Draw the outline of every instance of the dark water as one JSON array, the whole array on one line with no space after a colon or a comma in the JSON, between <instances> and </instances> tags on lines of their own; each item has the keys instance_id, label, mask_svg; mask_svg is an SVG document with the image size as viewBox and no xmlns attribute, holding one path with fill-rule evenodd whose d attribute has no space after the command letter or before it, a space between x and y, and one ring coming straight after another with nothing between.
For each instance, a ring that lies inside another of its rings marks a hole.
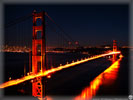
<instances>
[{"instance_id":1,"label":"dark water","mask_svg":"<svg viewBox=\"0 0 133 100\"><path fill-rule=\"evenodd\" d=\"M70 96L75 97L79 95L80 95L84 88L90 86L90 82L94 80L95 78L112 64L112 61L106 58L101 58L95 60L66 69L63 70L55 73L51 75L51 78L47 79L46 82L45 87L46 85L46 95L50 96L52 99L52 96L63 96L67 97ZM128 86L128 69L129 65L128 58L128 53L124 53L123 55L124 55L123 59L120 62L120 67L118 73L117 78L112 84L108 85L101 85L97 91L96 96L128 96L129 87ZM29 54L23 53L17 54L19 53L5 53L5 67L4 65L5 72L4 77L5 75L5 81L8 81L11 76L13 80L14 79L21 77L23 74L24 76L24 65L25 65L28 72L29 58ZM72 60L77 60L77 58L80 59L83 57L87 57L87 55L79 54L75 54L71 53L62 54L48 53L47 56L47 65L48 67L52 66L56 67L57 66L61 63L61 64L65 64L68 60L68 62L72 62ZM32 86L29 80L25 82L15 86L9 87L4 89L5 93L4 91L5 96L32 96Z\"/></svg>"}]
</instances>

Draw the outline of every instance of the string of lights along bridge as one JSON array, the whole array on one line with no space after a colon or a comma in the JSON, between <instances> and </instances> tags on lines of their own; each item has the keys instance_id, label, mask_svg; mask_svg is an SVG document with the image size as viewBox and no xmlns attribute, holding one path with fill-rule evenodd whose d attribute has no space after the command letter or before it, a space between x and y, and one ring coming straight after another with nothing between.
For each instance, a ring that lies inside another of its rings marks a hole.
<instances>
[{"instance_id":1,"label":"string of lights along bridge","mask_svg":"<svg viewBox=\"0 0 133 100\"><path fill-rule=\"evenodd\" d=\"M37 13L35 10L32 15L33 19L33 25L32 42L32 61L32 71L28 73L30 74L21 78L8 81L2 84L0 84L0 88L4 88L15 85L19 84L28 80L33 80L32 85L32 95L35 97L41 98L45 97L45 82L45 77L50 75L58 71L74 66L87 62L91 60L94 60L103 57L112 55L114 59L116 56L121 54L121 52L117 50L117 48L116 41L113 41L113 50L105 53L103 54L95 55L87 58L87 57L80 60L74 61L73 61L70 63L66 63L65 65L61 65L57 67L52 67L54 68L48 69L46 67L46 45L45 28L45 16L46 16L51 20L58 26L52 18L48 16L49 15L45 12L43 12ZM37 19L40 19L41 21L41 25L39 26L37 26ZM38 34L40 34L39 38L38 39ZM29 67L30 69L30 66Z\"/></svg>"},{"instance_id":2,"label":"string of lights along bridge","mask_svg":"<svg viewBox=\"0 0 133 100\"><path fill-rule=\"evenodd\" d=\"M56 68L53 68L49 70L43 71L45 72L40 72L36 74L32 74L21 78L19 79L9 81L4 83L0 85L0 88L3 88L11 86L16 85L25 81L36 78L37 77L47 76L48 75L53 73L57 71L59 71L63 69L67 68L80 64L84 63L88 61L96 59L107 56L112 55L120 54L119 50L118 52L112 52L104 54L98 55L96 55L92 57L79 60L80 61L73 62L69 64L63 65Z\"/></svg>"}]
</instances>

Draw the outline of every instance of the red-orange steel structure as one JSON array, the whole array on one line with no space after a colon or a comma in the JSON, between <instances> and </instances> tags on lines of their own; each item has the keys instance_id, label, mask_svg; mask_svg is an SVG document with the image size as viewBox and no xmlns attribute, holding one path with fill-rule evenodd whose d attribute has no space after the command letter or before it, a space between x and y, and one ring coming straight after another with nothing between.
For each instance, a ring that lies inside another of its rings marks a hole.
<instances>
[{"instance_id":1,"label":"red-orange steel structure","mask_svg":"<svg viewBox=\"0 0 133 100\"><path fill-rule=\"evenodd\" d=\"M113 52L116 52L117 50L117 45L116 40L113 40Z\"/></svg>"},{"instance_id":2,"label":"red-orange steel structure","mask_svg":"<svg viewBox=\"0 0 133 100\"><path fill-rule=\"evenodd\" d=\"M25 76L21 78L8 81L2 84L0 84L0 88L4 88L15 85L19 84L28 80L30 80L34 79L38 77L44 77L48 75L56 72L64 69L78 65L92 60L107 56L117 54L121 54L121 52L119 51L115 52L109 52L104 54L96 55L92 57L89 57L84 59L78 60L75 62L64 64L66 65L59 66L55 68L54 67L51 69L47 70L42 73L43 72L40 72L36 74L31 74L27 76Z\"/></svg>"},{"instance_id":3,"label":"red-orange steel structure","mask_svg":"<svg viewBox=\"0 0 133 100\"><path fill-rule=\"evenodd\" d=\"M117 45L116 40L113 40L113 52L117 52ZM114 62L117 58L117 55L115 53L113 56L113 60Z\"/></svg>"},{"instance_id":4,"label":"red-orange steel structure","mask_svg":"<svg viewBox=\"0 0 133 100\"><path fill-rule=\"evenodd\" d=\"M36 13L36 11L34 11L33 14L33 31L32 46L32 72L33 74L37 74L39 72L44 72L46 70L45 61L45 50L46 52L45 48L46 50L45 46L46 48L45 43L45 12ZM45 93L44 94L45 90L45 87L43 78L39 77L35 79L34 80L32 84L32 95L36 97L41 98L43 97ZM39 20L40 22L37 21Z\"/></svg>"}]
</instances>

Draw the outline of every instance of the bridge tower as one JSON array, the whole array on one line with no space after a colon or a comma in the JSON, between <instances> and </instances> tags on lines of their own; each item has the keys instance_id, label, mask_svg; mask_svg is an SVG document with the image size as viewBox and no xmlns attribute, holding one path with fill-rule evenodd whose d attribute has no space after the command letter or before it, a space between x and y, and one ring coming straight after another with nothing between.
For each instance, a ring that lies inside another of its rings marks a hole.
<instances>
[{"instance_id":1,"label":"bridge tower","mask_svg":"<svg viewBox=\"0 0 133 100\"><path fill-rule=\"evenodd\" d=\"M46 49L45 40L45 12L36 13L36 11L34 11L33 14L33 27L32 42L32 72L33 74L37 74L38 72L42 72L46 70L45 61L45 56L46 52L45 54ZM44 95L45 97L45 87L44 83L45 83L43 78L39 77L39 78L34 79L32 85L32 95L39 98L43 98ZM39 21L41 22L38 22Z\"/></svg>"},{"instance_id":2,"label":"bridge tower","mask_svg":"<svg viewBox=\"0 0 133 100\"><path fill-rule=\"evenodd\" d=\"M117 52L117 45L116 40L113 40L113 52ZM113 60L111 61L115 62L117 58L117 54L113 54Z\"/></svg>"},{"instance_id":3,"label":"bridge tower","mask_svg":"<svg viewBox=\"0 0 133 100\"><path fill-rule=\"evenodd\" d=\"M113 52L116 52L117 50L117 45L116 40L113 40Z\"/></svg>"}]
</instances>

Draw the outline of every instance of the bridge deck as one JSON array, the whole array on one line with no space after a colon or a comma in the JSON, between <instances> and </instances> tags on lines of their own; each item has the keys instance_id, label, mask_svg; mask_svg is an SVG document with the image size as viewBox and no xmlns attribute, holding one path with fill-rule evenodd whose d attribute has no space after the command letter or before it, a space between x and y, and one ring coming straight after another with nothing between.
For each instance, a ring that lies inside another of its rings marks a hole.
<instances>
[{"instance_id":1,"label":"bridge deck","mask_svg":"<svg viewBox=\"0 0 133 100\"><path fill-rule=\"evenodd\" d=\"M25 81L33 79L37 77L47 76L48 75L57 71L59 71L63 69L71 67L79 64L84 63L88 61L103 57L116 54L120 54L122 52L118 51L116 52L111 52L104 54L96 55L92 57L83 59L78 61L74 62L64 65L54 68L47 70L43 72L40 72L36 74L33 74L26 76L23 77L18 79L8 81L2 84L0 84L0 88L4 88L15 85L19 84Z\"/></svg>"}]
</instances>

